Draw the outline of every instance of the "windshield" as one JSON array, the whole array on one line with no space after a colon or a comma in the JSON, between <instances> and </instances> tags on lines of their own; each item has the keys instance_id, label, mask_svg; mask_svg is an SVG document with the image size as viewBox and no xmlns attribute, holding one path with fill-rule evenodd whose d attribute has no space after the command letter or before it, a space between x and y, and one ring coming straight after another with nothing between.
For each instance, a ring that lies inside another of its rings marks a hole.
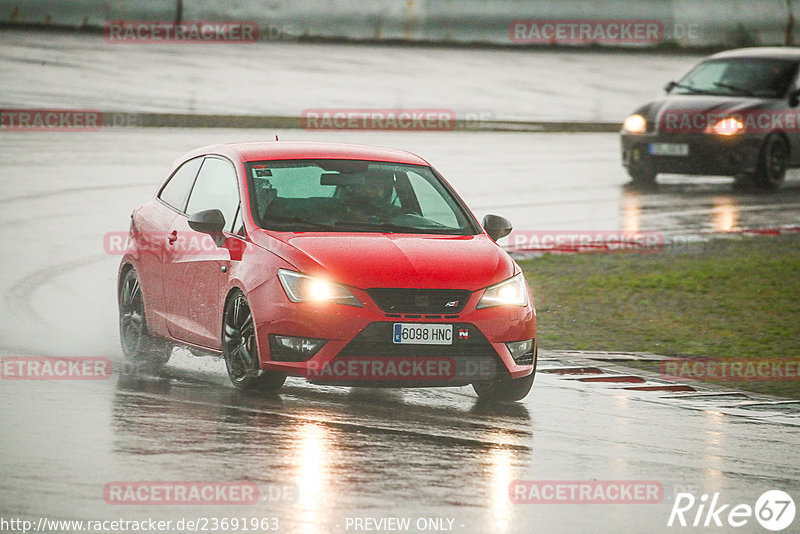
<instances>
[{"instance_id":1,"label":"windshield","mask_svg":"<svg viewBox=\"0 0 800 534\"><path fill-rule=\"evenodd\" d=\"M698 65L679 81L672 92L676 94L705 94L750 96L768 98L779 98L785 95L797 71L796 61L775 59L751 58L737 58L735 59L722 59L706 61Z\"/></svg>"},{"instance_id":2,"label":"windshield","mask_svg":"<svg viewBox=\"0 0 800 534\"><path fill-rule=\"evenodd\" d=\"M251 193L251 207L255 221L262 228L281 231L339 231L473 235L479 233L473 217L429 167L423 166L353 160L285 160L246 163Z\"/></svg>"}]
</instances>

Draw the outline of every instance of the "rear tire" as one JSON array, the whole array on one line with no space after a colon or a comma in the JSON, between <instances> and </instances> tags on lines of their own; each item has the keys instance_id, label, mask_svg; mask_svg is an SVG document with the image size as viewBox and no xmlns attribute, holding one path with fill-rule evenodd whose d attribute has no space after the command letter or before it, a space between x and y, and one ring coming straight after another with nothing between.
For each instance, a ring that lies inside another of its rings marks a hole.
<instances>
[{"instance_id":1,"label":"rear tire","mask_svg":"<svg viewBox=\"0 0 800 534\"><path fill-rule=\"evenodd\" d=\"M153 371L159 369L169 361L172 351L172 345L167 341L151 337L148 333L141 286L135 269L131 267L124 271L121 278L118 291L120 340L123 353L126 358L137 366Z\"/></svg>"},{"instance_id":2,"label":"rear tire","mask_svg":"<svg viewBox=\"0 0 800 534\"><path fill-rule=\"evenodd\" d=\"M513 379L509 379L481 382L476 382L472 384L474 390L480 399L487 401L510 402L518 401L523 399L527 396L531 389L534 381L538 362L538 346L534 355L534 362L533 369L530 375L521 378Z\"/></svg>"},{"instance_id":3,"label":"rear tire","mask_svg":"<svg viewBox=\"0 0 800 534\"><path fill-rule=\"evenodd\" d=\"M255 388L270 392L276 392L282 387L286 378L285 374L272 371L264 371L260 370L254 323L250 309L244 294L238 289L231 294L226 303L223 318L222 343L223 355L230 380L235 387L243 390Z\"/></svg>"},{"instance_id":4,"label":"rear tire","mask_svg":"<svg viewBox=\"0 0 800 534\"><path fill-rule=\"evenodd\" d=\"M787 144L782 136L775 134L771 134L765 141L760 152L756 170L753 176L753 182L756 187L768 190L775 190L784 182L789 158L789 152Z\"/></svg>"}]
</instances>

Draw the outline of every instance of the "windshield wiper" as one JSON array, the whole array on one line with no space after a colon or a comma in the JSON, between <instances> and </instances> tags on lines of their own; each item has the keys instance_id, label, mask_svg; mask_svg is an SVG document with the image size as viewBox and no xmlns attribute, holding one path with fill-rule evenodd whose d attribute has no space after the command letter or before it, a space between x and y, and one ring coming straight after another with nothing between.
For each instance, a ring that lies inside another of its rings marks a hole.
<instances>
[{"instance_id":1,"label":"windshield wiper","mask_svg":"<svg viewBox=\"0 0 800 534\"><path fill-rule=\"evenodd\" d=\"M678 83L674 83L673 88L678 88L686 90L698 94L714 94L709 91L693 87L694 86Z\"/></svg>"},{"instance_id":2,"label":"windshield wiper","mask_svg":"<svg viewBox=\"0 0 800 534\"><path fill-rule=\"evenodd\" d=\"M380 222L374 223L354 221L338 221L333 225L338 229L352 228L362 230L368 230L383 231L403 233L447 233L454 230L449 228L439 228L433 227L429 228L400 225L389 222Z\"/></svg>"},{"instance_id":3,"label":"windshield wiper","mask_svg":"<svg viewBox=\"0 0 800 534\"><path fill-rule=\"evenodd\" d=\"M282 217L272 217L264 219L261 221L263 225L268 225L272 223L279 224L297 224L317 229L333 230L335 229L333 225L317 222L309 221L300 217L292 216L294 217Z\"/></svg>"},{"instance_id":4,"label":"windshield wiper","mask_svg":"<svg viewBox=\"0 0 800 534\"><path fill-rule=\"evenodd\" d=\"M754 96L753 92L747 89L741 88L730 84L719 82L714 82L715 86L731 90L747 96Z\"/></svg>"}]
</instances>

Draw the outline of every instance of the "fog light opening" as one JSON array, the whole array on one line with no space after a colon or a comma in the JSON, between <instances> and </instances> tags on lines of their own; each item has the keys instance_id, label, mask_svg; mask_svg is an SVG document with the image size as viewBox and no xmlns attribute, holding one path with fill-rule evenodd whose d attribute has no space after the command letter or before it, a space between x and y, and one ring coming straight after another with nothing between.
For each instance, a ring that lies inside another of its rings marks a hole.
<instances>
[{"instance_id":1,"label":"fog light opening","mask_svg":"<svg viewBox=\"0 0 800 534\"><path fill-rule=\"evenodd\" d=\"M533 359L534 339L529 339L525 340L512 342L507 342L506 345L514 361L519 365L529 365L533 363Z\"/></svg>"},{"instance_id":2,"label":"fog light opening","mask_svg":"<svg viewBox=\"0 0 800 534\"><path fill-rule=\"evenodd\" d=\"M307 338L270 334L269 338L271 357L272 361L286 361L299 362L306 361L313 357L324 345L328 341L323 339Z\"/></svg>"}]
</instances>

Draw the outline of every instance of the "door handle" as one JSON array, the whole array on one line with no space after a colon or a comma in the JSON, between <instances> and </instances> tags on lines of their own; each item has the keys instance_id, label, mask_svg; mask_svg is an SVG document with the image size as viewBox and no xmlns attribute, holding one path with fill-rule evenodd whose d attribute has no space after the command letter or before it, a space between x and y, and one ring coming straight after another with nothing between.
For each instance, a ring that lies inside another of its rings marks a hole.
<instances>
[{"instance_id":1,"label":"door handle","mask_svg":"<svg viewBox=\"0 0 800 534\"><path fill-rule=\"evenodd\" d=\"M176 230L173 230L168 236L168 243L173 245L178 238L178 235Z\"/></svg>"}]
</instances>

